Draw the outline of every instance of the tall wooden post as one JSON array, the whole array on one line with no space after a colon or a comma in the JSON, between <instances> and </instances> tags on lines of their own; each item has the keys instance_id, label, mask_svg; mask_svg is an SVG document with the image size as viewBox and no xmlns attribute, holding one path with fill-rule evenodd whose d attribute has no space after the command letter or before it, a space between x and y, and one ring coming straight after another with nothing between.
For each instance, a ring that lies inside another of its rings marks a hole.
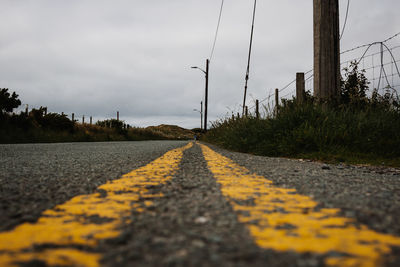
<instances>
[{"instance_id":1,"label":"tall wooden post","mask_svg":"<svg viewBox=\"0 0 400 267\"><path fill-rule=\"evenodd\" d=\"M259 101L257 98L256 103L256 118L259 119L260 118L259 109Z\"/></svg>"},{"instance_id":2,"label":"tall wooden post","mask_svg":"<svg viewBox=\"0 0 400 267\"><path fill-rule=\"evenodd\" d=\"M296 99L298 103L304 103L305 101L305 77L304 73L296 73Z\"/></svg>"},{"instance_id":3,"label":"tall wooden post","mask_svg":"<svg viewBox=\"0 0 400 267\"><path fill-rule=\"evenodd\" d=\"M86 123L85 122L85 116L83 114L82 119L82 124Z\"/></svg>"},{"instance_id":4,"label":"tall wooden post","mask_svg":"<svg viewBox=\"0 0 400 267\"><path fill-rule=\"evenodd\" d=\"M75 123L75 120L74 113L72 113L72 122Z\"/></svg>"},{"instance_id":5,"label":"tall wooden post","mask_svg":"<svg viewBox=\"0 0 400 267\"><path fill-rule=\"evenodd\" d=\"M90 116L90 125L92 125L92 116Z\"/></svg>"},{"instance_id":6,"label":"tall wooden post","mask_svg":"<svg viewBox=\"0 0 400 267\"><path fill-rule=\"evenodd\" d=\"M119 111L117 111L117 121L119 121Z\"/></svg>"},{"instance_id":7,"label":"tall wooden post","mask_svg":"<svg viewBox=\"0 0 400 267\"><path fill-rule=\"evenodd\" d=\"M245 106L245 117L248 117L248 106Z\"/></svg>"},{"instance_id":8,"label":"tall wooden post","mask_svg":"<svg viewBox=\"0 0 400 267\"><path fill-rule=\"evenodd\" d=\"M279 90L277 87L275 90L275 112L277 115L279 108Z\"/></svg>"},{"instance_id":9,"label":"tall wooden post","mask_svg":"<svg viewBox=\"0 0 400 267\"><path fill-rule=\"evenodd\" d=\"M338 98L340 91L340 66L339 15L339 7L338 0L313 0L314 14L314 96L321 102L325 102Z\"/></svg>"}]
</instances>

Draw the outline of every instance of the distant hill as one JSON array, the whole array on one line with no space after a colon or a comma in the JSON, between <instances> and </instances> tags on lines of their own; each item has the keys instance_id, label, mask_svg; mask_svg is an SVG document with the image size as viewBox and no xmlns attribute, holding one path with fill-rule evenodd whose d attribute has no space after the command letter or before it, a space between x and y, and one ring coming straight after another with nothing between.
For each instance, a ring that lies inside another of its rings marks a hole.
<instances>
[{"instance_id":1,"label":"distant hill","mask_svg":"<svg viewBox=\"0 0 400 267\"><path fill-rule=\"evenodd\" d=\"M161 124L163 125L155 126L150 126L146 128L145 129L153 132L165 137L165 138L170 139L192 139L195 133L193 131L174 125L169 125Z\"/></svg>"}]
</instances>

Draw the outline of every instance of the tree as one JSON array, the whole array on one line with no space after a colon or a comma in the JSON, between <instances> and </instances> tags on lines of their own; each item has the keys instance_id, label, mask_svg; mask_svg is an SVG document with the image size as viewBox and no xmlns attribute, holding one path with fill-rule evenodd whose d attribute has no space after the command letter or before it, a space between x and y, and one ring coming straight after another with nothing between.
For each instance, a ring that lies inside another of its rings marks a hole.
<instances>
[{"instance_id":1,"label":"tree","mask_svg":"<svg viewBox=\"0 0 400 267\"><path fill-rule=\"evenodd\" d=\"M9 93L7 88L4 88L0 90L0 114L9 113L7 112L12 112L13 110L21 105L21 101L18 99L18 95L14 92L11 94Z\"/></svg>"}]
</instances>

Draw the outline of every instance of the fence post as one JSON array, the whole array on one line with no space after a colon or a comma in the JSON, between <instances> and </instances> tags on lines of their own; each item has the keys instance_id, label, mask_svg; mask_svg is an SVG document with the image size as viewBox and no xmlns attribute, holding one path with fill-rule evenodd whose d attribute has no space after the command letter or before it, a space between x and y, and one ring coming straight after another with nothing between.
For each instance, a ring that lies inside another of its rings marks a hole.
<instances>
[{"instance_id":1,"label":"fence post","mask_svg":"<svg viewBox=\"0 0 400 267\"><path fill-rule=\"evenodd\" d=\"M279 90L277 87L275 90L275 104L276 102L275 109L275 113L277 114L279 110Z\"/></svg>"},{"instance_id":2,"label":"fence post","mask_svg":"<svg viewBox=\"0 0 400 267\"><path fill-rule=\"evenodd\" d=\"M259 109L259 101L257 98L256 103L256 118L259 119L260 118Z\"/></svg>"},{"instance_id":3,"label":"fence post","mask_svg":"<svg viewBox=\"0 0 400 267\"><path fill-rule=\"evenodd\" d=\"M338 0L327 1L325 0L313 0L314 38L314 96L321 102L331 101L339 96L340 90L340 50L339 7Z\"/></svg>"},{"instance_id":4,"label":"fence post","mask_svg":"<svg viewBox=\"0 0 400 267\"><path fill-rule=\"evenodd\" d=\"M296 73L296 99L298 103L304 103L305 101L305 78L304 73Z\"/></svg>"}]
</instances>

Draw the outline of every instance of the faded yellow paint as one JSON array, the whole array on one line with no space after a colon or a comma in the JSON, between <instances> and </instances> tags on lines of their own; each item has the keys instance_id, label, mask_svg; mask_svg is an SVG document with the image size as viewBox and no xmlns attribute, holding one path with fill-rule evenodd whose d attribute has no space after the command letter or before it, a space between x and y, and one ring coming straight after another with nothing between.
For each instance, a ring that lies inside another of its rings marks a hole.
<instances>
[{"instance_id":1,"label":"faded yellow paint","mask_svg":"<svg viewBox=\"0 0 400 267\"><path fill-rule=\"evenodd\" d=\"M153 204L152 199L163 197L163 194L151 194L148 189L149 186L163 184L170 179L178 169L184 150L192 147L192 142L184 147L172 150L145 166L124 175L120 179L112 181L98 187L103 192L77 196L51 210L46 210L35 224L25 223L8 232L0 233L0 266L16 266L21 263L37 260L45 261L48 266L80 266L95 267L99 265L101 254L73 248L79 246L93 249L100 240L117 237L120 233L119 226L129 222L129 217L133 211L140 212ZM40 251L41 246L46 249Z\"/></svg>"},{"instance_id":2,"label":"faded yellow paint","mask_svg":"<svg viewBox=\"0 0 400 267\"><path fill-rule=\"evenodd\" d=\"M317 209L317 202L307 196L298 194L295 189L276 188L271 181L262 176L251 174L249 170L238 165L228 158L217 153L204 145L200 145L210 170L220 185L222 193L230 202L237 214L239 220L245 224L258 246L267 249L272 249L279 252L292 251L300 253L314 253L325 255L325 264L329 266L353 267L357 266L370 267L381 265L383 256L390 253L392 246L400 246L400 238L391 235L378 233L362 225L358 227L352 219L341 217L338 209ZM328 252L338 252L334 257Z\"/></svg>"}]
</instances>

